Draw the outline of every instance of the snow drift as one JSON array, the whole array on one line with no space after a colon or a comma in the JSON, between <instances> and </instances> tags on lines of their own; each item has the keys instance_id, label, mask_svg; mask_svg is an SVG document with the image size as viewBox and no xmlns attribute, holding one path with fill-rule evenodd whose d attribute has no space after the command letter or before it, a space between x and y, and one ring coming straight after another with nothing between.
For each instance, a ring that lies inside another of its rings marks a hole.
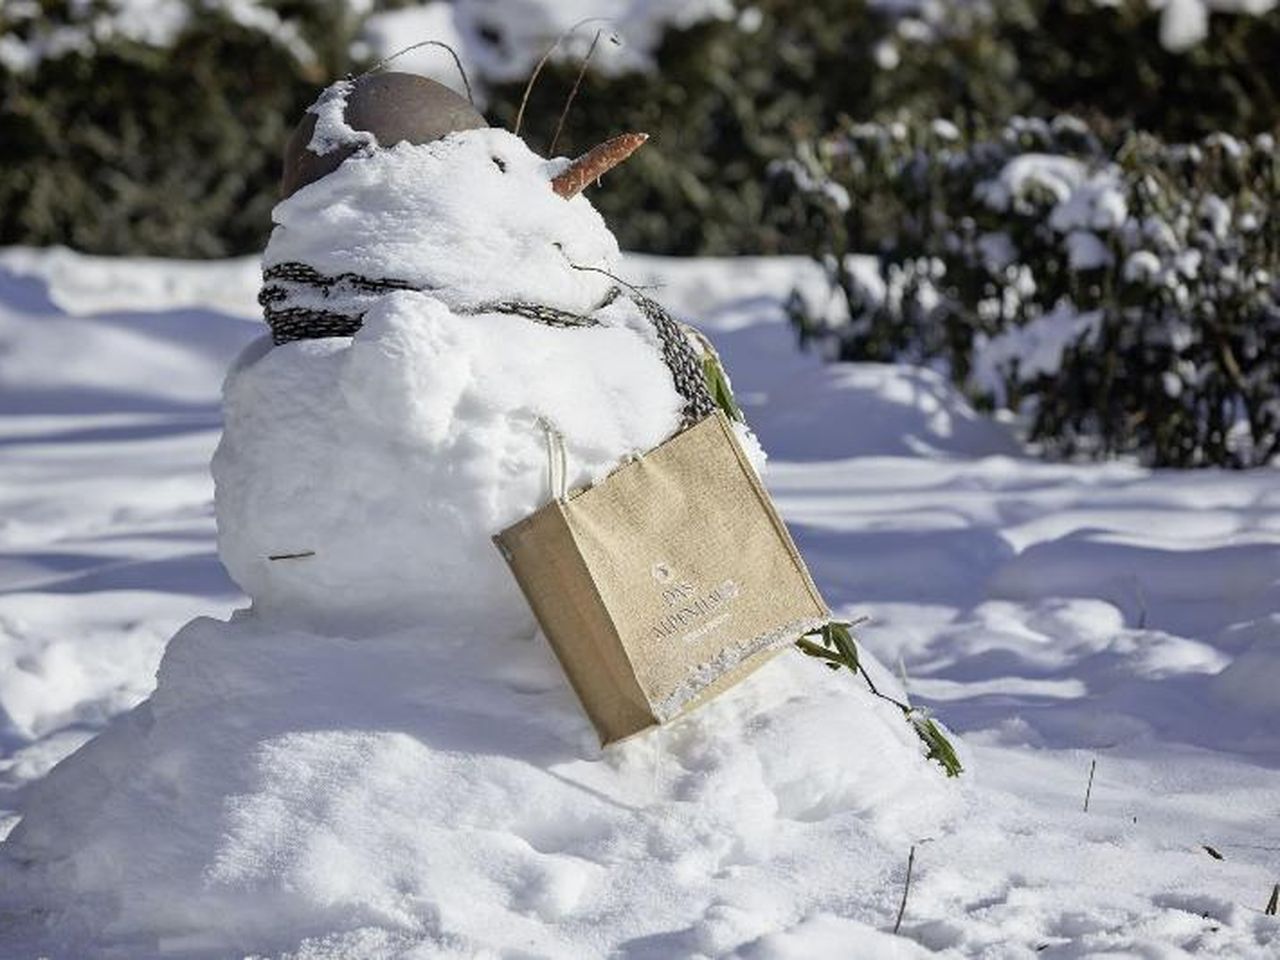
<instances>
[{"instance_id":1,"label":"snow drift","mask_svg":"<svg viewBox=\"0 0 1280 960\"><path fill-rule=\"evenodd\" d=\"M369 943L411 940L424 955L478 956L519 946L538 955L592 957L621 942L668 934L669 955L723 952L839 899L886 843L938 826L957 799L895 708L865 696L847 674L835 674L797 653L785 653L734 690L673 726L603 751L544 643L527 640L498 647L486 636L416 629L356 640L274 628L252 613L229 621L196 620L170 641L153 696L52 772L31 798L30 812L6 842L6 909L39 909L50 954L68 958L111 947L123 956L220 956L308 949L307 956L370 956Z\"/></svg>"}]
</instances>

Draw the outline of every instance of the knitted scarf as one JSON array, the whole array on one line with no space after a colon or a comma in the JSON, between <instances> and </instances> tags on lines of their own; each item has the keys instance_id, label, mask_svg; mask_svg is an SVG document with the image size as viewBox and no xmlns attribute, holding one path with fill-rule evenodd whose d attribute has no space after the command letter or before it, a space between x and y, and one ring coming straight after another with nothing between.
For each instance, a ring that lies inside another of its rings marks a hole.
<instances>
[{"instance_id":1,"label":"knitted scarf","mask_svg":"<svg viewBox=\"0 0 1280 960\"><path fill-rule=\"evenodd\" d=\"M395 279L370 278L351 273L326 276L303 262L286 262L267 267L258 299L276 345L304 339L353 336L362 326L364 315L379 297L396 290L427 290L431 289ZM684 401L683 422L686 427L712 414L718 407L710 392L705 364L687 335L684 326L655 301L635 290L613 287L597 309L622 298L630 299L654 327L661 345L663 360L671 373L676 390ZM544 326L564 329L597 327L601 325L595 317L525 301L497 300L463 310L466 314L499 313L517 315Z\"/></svg>"}]
</instances>

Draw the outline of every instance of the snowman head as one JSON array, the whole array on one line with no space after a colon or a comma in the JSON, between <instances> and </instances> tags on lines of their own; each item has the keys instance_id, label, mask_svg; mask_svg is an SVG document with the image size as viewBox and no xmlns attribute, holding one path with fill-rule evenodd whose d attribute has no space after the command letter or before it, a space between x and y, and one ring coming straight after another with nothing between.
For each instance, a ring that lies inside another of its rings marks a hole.
<instances>
[{"instance_id":1,"label":"snowman head","mask_svg":"<svg viewBox=\"0 0 1280 960\"><path fill-rule=\"evenodd\" d=\"M384 72L335 83L325 90L294 133L287 147L282 191L285 196L272 214L276 225L265 258L267 265L296 261L333 276L353 274L371 279L399 281L427 290L454 308L474 308L490 302L517 300L579 312L588 311L608 294L619 256L616 240L582 191L645 142L644 134L628 134L609 140L575 160L541 158L513 133L488 127L467 100L436 82L410 74Z\"/></svg>"}]
</instances>

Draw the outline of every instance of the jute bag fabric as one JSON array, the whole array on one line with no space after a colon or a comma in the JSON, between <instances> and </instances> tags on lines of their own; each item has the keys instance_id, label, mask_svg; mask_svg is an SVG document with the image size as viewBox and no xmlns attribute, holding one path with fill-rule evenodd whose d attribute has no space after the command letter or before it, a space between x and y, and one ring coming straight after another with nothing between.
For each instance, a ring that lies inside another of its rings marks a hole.
<instances>
[{"instance_id":1,"label":"jute bag fabric","mask_svg":"<svg viewBox=\"0 0 1280 960\"><path fill-rule=\"evenodd\" d=\"M704 419L590 488L556 500L494 537L604 744L672 719L736 683L779 650L829 621L829 614L789 534L722 413Z\"/></svg>"}]
</instances>

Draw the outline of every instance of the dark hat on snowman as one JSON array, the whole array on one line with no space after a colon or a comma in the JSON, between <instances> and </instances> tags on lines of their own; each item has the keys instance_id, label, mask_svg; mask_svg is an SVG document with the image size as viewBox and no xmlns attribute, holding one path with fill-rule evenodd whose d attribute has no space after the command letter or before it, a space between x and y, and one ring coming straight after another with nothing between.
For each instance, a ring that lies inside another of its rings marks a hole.
<instances>
[{"instance_id":1,"label":"dark hat on snowman","mask_svg":"<svg viewBox=\"0 0 1280 960\"><path fill-rule=\"evenodd\" d=\"M487 127L487 122L468 100L441 83L415 74L386 71L369 73L354 80L346 98L344 119L352 129L372 134L380 147L389 147L401 142L420 144L432 142L454 132ZM333 171L359 148L356 144L343 145L322 155L309 149L317 122L316 114L307 112L295 128L286 145L280 196L286 197Z\"/></svg>"},{"instance_id":2,"label":"dark hat on snowman","mask_svg":"<svg viewBox=\"0 0 1280 960\"><path fill-rule=\"evenodd\" d=\"M418 75L391 71L370 72L351 81L351 89L346 93L343 119L353 130L372 134L380 147L391 147L398 143L427 144L455 132L487 127L488 123L469 100L440 83ZM359 149L359 144L346 144L322 154L310 149L318 117L309 111L295 128L286 145L281 186L282 199L328 174ZM645 133L626 133L603 142L579 157L550 181L556 193L568 200L627 158L649 138Z\"/></svg>"}]
</instances>

